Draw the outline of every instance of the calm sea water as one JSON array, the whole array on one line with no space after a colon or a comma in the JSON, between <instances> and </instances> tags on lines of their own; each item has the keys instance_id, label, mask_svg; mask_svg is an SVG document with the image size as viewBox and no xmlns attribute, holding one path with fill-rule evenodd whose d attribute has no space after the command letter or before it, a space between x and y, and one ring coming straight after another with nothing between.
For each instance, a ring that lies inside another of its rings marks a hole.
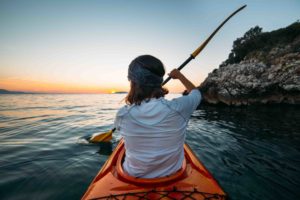
<instances>
[{"instance_id":1,"label":"calm sea water","mask_svg":"<svg viewBox=\"0 0 300 200\"><path fill-rule=\"evenodd\" d=\"M124 95L48 95L0 95L0 199L80 199L83 194L120 139L119 135L115 134L111 145L86 144L78 138L110 129L117 109L123 105ZM229 195L232 200L253 199L300 199L300 108L293 106L281 106L261 107L234 108L224 107L204 107L194 112L190 121L187 134L187 142Z\"/></svg>"}]
</instances>

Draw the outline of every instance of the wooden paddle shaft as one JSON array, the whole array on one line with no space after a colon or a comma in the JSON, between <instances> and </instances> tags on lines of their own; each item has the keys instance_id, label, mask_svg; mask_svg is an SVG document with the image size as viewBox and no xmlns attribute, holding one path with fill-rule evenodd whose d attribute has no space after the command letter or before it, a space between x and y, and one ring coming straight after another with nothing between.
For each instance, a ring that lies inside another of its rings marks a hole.
<instances>
[{"instance_id":1,"label":"wooden paddle shaft","mask_svg":"<svg viewBox=\"0 0 300 200\"><path fill-rule=\"evenodd\" d=\"M186 61L185 61L176 69L180 70L184 67L193 59L195 59L195 58L205 47L214 36L228 20L232 17L237 13L246 7L246 4L235 11L221 23L207 39L194 51ZM166 84L171 78L172 77L168 77L162 84L162 86Z\"/></svg>"}]
</instances>

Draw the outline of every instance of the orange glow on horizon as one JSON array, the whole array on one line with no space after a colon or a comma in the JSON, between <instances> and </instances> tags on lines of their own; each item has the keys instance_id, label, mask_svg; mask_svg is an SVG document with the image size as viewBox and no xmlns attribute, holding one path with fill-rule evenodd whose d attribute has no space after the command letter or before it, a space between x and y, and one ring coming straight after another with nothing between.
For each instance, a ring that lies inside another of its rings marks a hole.
<instances>
[{"instance_id":1,"label":"orange glow on horizon","mask_svg":"<svg viewBox=\"0 0 300 200\"><path fill-rule=\"evenodd\" d=\"M76 94L85 93L95 94L114 93L118 91L127 91L127 88L114 89L110 89L113 88L106 85L101 87L102 86L90 85L79 84L63 83L54 83L41 81L31 80L27 80L15 78L9 78L7 79L0 79L0 89L5 89L11 91L35 92L48 93L72 93Z\"/></svg>"},{"instance_id":2,"label":"orange glow on horizon","mask_svg":"<svg viewBox=\"0 0 300 200\"><path fill-rule=\"evenodd\" d=\"M11 91L31 92L42 93L59 93L82 94L114 94L118 92L125 92L129 91L129 84L124 84L124 86L112 85L107 84L100 86L101 85L89 84L63 83L41 81L28 79L14 78L0 78L0 89L3 89ZM174 82L167 86L166 87L170 93L182 93L183 90L184 92L184 88L178 81L174 81Z\"/></svg>"}]
</instances>

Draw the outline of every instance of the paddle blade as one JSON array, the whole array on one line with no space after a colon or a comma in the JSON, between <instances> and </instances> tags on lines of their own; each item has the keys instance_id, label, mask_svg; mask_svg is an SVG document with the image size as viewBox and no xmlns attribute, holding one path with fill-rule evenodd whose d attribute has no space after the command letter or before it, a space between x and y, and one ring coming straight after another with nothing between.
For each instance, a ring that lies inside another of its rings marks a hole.
<instances>
[{"instance_id":1,"label":"paddle blade","mask_svg":"<svg viewBox=\"0 0 300 200\"><path fill-rule=\"evenodd\" d=\"M107 132L93 135L90 139L89 142L95 143L100 142L109 142L112 138L112 134L115 130L115 128Z\"/></svg>"}]
</instances>

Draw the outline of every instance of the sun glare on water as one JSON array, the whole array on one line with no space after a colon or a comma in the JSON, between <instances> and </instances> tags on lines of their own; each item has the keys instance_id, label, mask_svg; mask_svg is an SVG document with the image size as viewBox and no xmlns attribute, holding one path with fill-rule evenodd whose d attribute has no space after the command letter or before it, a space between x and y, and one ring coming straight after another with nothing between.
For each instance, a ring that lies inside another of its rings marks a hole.
<instances>
[{"instance_id":1,"label":"sun glare on water","mask_svg":"<svg viewBox=\"0 0 300 200\"><path fill-rule=\"evenodd\" d=\"M115 94L117 92L115 90L111 90L111 94Z\"/></svg>"}]
</instances>

